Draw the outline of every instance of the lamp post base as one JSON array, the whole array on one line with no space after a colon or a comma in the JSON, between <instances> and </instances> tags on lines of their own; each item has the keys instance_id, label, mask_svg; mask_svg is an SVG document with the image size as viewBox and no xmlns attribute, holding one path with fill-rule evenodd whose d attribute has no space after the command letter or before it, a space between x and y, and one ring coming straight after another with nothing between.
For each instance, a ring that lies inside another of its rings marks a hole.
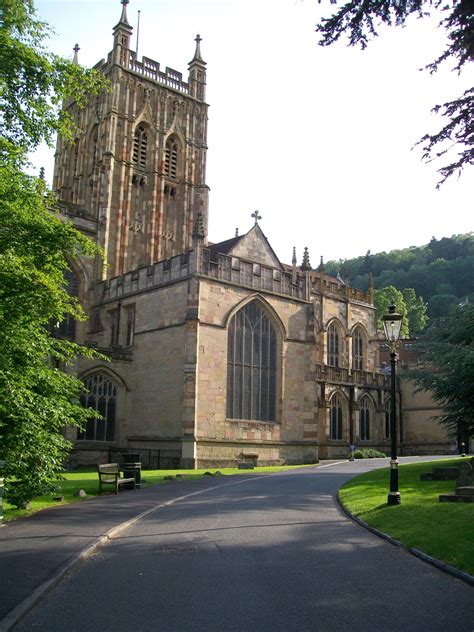
<instances>
[{"instance_id":1,"label":"lamp post base","mask_svg":"<svg viewBox=\"0 0 474 632\"><path fill-rule=\"evenodd\" d=\"M399 505L401 502L401 497L399 492L389 492L387 500L387 505L391 506L395 505Z\"/></svg>"}]
</instances>

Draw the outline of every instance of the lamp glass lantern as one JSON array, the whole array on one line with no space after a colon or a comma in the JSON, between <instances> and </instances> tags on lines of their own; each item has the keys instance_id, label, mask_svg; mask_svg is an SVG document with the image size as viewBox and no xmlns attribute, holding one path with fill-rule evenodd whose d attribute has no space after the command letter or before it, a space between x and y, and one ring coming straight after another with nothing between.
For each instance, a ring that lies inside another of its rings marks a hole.
<instances>
[{"instance_id":1,"label":"lamp glass lantern","mask_svg":"<svg viewBox=\"0 0 474 632\"><path fill-rule=\"evenodd\" d=\"M396 312L395 309L395 305L391 304L389 308L389 313L383 316L383 324L386 338L390 345L396 345L400 337L403 315Z\"/></svg>"}]
</instances>

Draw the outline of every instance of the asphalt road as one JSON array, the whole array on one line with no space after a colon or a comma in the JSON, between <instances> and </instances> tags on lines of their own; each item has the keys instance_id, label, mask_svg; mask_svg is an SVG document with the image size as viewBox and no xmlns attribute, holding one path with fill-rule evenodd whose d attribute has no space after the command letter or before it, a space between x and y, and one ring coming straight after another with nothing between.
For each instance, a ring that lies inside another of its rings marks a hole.
<instances>
[{"instance_id":1,"label":"asphalt road","mask_svg":"<svg viewBox=\"0 0 474 632\"><path fill-rule=\"evenodd\" d=\"M320 631L474 631L474 593L473 588L375 536L347 518L338 507L335 498L339 486L356 473L380 464L368 461L339 464L320 469L308 468L271 475L220 479L221 485L188 494L185 498L154 511L81 563L25 617L15 630L54 632L122 632L161 631L165 632Z\"/></svg>"}]
</instances>

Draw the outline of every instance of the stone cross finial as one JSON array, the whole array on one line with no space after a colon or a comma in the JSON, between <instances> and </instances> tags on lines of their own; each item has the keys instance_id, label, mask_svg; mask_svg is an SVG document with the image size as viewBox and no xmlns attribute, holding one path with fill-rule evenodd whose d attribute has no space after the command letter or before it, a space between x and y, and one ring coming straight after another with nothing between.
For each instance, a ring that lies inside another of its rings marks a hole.
<instances>
[{"instance_id":1,"label":"stone cross finial","mask_svg":"<svg viewBox=\"0 0 474 632\"><path fill-rule=\"evenodd\" d=\"M199 35L201 34L197 34L195 39L194 41L199 45L202 40L201 36Z\"/></svg>"},{"instance_id":2,"label":"stone cross finial","mask_svg":"<svg viewBox=\"0 0 474 632\"><path fill-rule=\"evenodd\" d=\"M252 213L251 216L253 219L254 217L255 223L256 226L258 224L258 220L261 220L262 218L262 217L257 210Z\"/></svg>"},{"instance_id":3,"label":"stone cross finial","mask_svg":"<svg viewBox=\"0 0 474 632\"><path fill-rule=\"evenodd\" d=\"M122 10L122 14L120 20L120 22L125 23L123 24L129 25L127 15L127 5L129 4L129 0L121 0L121 3L123 7Z\"/></svg>"},{"instance_id":4,"label":"stone cross finial","mask_svg":"<svg viewBox=\"0 0 474 632\"><path fill-rule=\"evenodd\" d=\"M76 43L73 49L74 53L74 57L73 62L76 64L78 64L78 53L80 49L78 43Z\"/></svg>"}]
</instances>

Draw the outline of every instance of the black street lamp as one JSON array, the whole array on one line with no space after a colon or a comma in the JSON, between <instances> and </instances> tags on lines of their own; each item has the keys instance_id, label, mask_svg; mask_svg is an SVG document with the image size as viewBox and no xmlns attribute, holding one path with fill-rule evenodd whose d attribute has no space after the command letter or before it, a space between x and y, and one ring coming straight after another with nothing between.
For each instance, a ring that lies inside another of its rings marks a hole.
<instances>
[{"instance_id":1,"label":"black street lamp","mask_svg":"<svg viewBox=\"0 0 474 632\"><path fill-rule=\"evenodd\" d=\"M396 397L396 372L397 350L400 334L403 316L395 311L395 305L391 304L389 308L389 313L383 316L383 324L388 347L390 352L391 366L391 400L390 423L391 447L390 476L390 489L387 501L387 505L398 505L401 501L400 494L398 488L398 469L397 448Z\"/></svg>"}]
</instances>

